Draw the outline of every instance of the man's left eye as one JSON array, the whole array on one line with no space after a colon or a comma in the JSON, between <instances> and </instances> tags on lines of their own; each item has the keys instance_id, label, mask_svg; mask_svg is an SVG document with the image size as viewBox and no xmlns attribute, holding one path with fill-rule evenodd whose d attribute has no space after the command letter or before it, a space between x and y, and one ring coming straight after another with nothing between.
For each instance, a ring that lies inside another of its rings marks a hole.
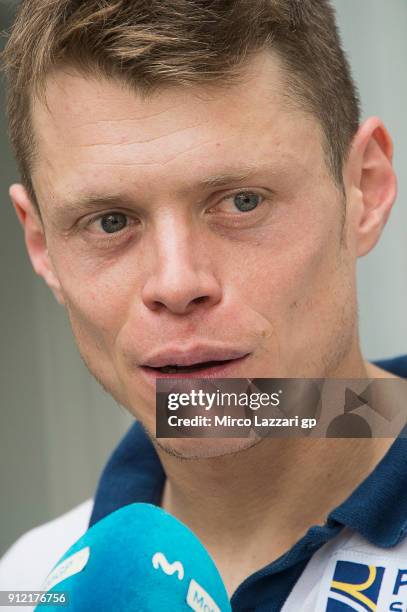
<instances>
[{"instance_id":1,"label":"man's left eye","mask_svg":"<svg viewBox=\"0 0 407 612\"><path fill-rule=\"evenodd\" d=\"M264 193L248 190L227 194L217 197L217 201L207 212L215 216L215 219L225 221L249 223L259 219L259 217L269 209L264 204L271 199L271 194L267 196L267 191L263 189Z\"/></svg>"}]
</instances>

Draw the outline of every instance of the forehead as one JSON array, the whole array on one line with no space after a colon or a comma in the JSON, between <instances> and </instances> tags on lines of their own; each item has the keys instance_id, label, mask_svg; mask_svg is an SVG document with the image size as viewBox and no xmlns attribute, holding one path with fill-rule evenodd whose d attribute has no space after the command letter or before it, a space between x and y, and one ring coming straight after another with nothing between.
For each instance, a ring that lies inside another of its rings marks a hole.
<instances>
[{"instance_id":1,"label":"forehead","mask_svg":"<svg viewBox=\"0 0 407 612\"><path fill-rule=\"evenodd\" d=\"M165 88L145 97L122 82L105 77L85 75L73 69L57 70L48 77L45 102L36 100L33 105L33 126L37 153L33 176L34 187L40 191L46 183L58 192L76 189L85 184L91 188L115 181L155 181L159 178L186 177L195 172L215 171L214 165L228 160L236 165L254 165L272 153L277 164L289 163L299 152L299 142L303 139L320 138L319 126L316 120L294 105L286 96L283 72L276 58L267 53L259 55L247 64L235 82L225 87L217 85ZM306 163L310 152L302 146L301 163Z\"/></svg>"}]
</instances>

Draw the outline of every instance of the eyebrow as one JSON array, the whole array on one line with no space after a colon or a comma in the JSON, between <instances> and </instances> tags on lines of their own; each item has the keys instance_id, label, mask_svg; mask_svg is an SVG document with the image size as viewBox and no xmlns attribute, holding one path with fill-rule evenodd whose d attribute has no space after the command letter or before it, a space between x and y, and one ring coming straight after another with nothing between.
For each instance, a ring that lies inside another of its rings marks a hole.
<instances>
[{"instance_id":1,"label":"eyebrow","mask_svg":"<svg viewBox=\"0 0 407 612\"><path fill-rule=\"evenodd\" d=\"M136 200L123 193L111 194L100 194L91 192L80 194L64 201L62 198L59 208L62 214L71 211L76 213L81 212L87 212L102 207L113 207L122 206L134 208ZM241 183L247 180L254 175L266 170L271 175L273 170L268 166L251 164L235 170L222 172L200 179L195 183L186 187L182 193L189 193L194 191L225 186L231 184Z\"/></svg>"},{"instance_id":2,"label":"eyebrow","mask_svg":"<svg viewBox=\"0 0 407 612\"><path fill-rule=\"evenodd\" d=\"M134 200L123 194L107 194L107 195L88 193L84 193L74 197L71 199L59 199L60 203L56 209L57 214L65 215L67 213L85 213L100 208L113 208L123 206L134 207Z\"/></svg>"},{"instance_id":3,"label":"eyebrow","mask_svg":"<svg viewBox=\"0 0 407 612\"><path fill-rule=\"evenodd\" d=\"M254 173L259 172L263 169L263 166L255 165L250 165L235 171L221 173L204 178L198 181L197 187L220 187L231 183L242 182L250 178Z\"/></svg>"}]
</instances>

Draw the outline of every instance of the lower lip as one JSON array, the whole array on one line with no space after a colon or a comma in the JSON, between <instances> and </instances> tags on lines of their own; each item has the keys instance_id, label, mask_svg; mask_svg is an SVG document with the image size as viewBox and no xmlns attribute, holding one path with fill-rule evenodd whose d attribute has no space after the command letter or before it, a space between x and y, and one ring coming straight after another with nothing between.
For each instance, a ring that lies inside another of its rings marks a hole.
<instances>
[{"instance_id":1,"label":"lower lip","mask_svg":"<svg viewBox=\"0 0 407 612\"><path fill-rule=\"evenodd\" d=\"M232 377L235 369L240 366L249 355L244 355L246 356L209 367L195 370L189 373L184 372L170 373L164 373L152 368L141 366L140 369L148 380L154 384L157 378L166 379L177 379L222 378Z\"/></svg>"}]
</instances>

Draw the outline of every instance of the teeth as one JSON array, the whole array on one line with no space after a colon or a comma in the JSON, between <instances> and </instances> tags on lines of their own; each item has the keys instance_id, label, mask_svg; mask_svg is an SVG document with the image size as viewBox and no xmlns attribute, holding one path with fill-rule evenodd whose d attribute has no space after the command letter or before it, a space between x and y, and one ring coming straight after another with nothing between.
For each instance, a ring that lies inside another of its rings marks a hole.
<instances>
[{"instance_id":1,"label":"teeth","mask_svg":"<svg viewBox=\"0 0 407 612\"><path fill-rule=\"evenodd\" d=\"M192 371L199 370L215 365L217 365L222 362L210 361L211 362L206 362L195 364L190 366L186 366L168 365L157 369L163 373L173 374L178 373L188 373Z\"/></svg>"},{"instance_id":2,"label":"teeth","mask_svg":"<svg viewBox=\"0 0 407 612\"><path fill-rule=\"evenodd\" d=\"M166 366L158 369L164 373L170 373L168 374L176 373L179 371L178 367L176 366Z\"/></svg>"}]
</instances>

